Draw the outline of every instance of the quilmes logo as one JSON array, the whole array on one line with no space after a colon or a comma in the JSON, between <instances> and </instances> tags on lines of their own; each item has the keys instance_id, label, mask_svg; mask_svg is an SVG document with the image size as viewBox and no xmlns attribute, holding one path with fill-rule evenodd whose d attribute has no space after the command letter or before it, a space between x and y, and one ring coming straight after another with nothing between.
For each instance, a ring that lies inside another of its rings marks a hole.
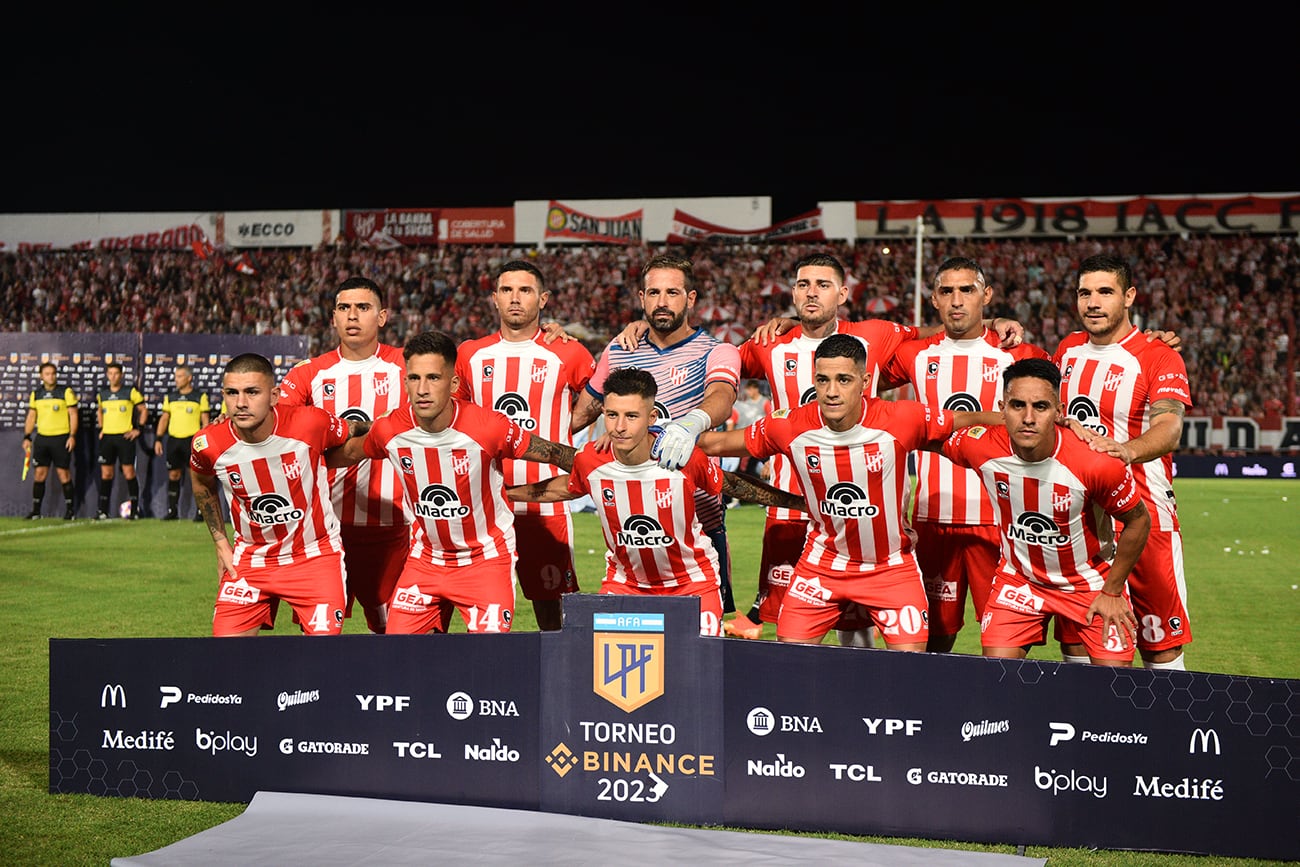
<instances>
[{"instance_id":1,"label":"quilmes logo","mask_svg":"<svg viewBox=\"0 0 1300 867\"><path fill-rule=\"evenodd\" d=\"M869 502L866 493L854 483L841 482L833 485L828 489L819 507L822 513L829 516L844 518L873 518L879 514L879 508Z\"/></svg>"},{"instance_id":2,"label":"quilmes logo","mask_svg":"<svg viewBox=\"0 0 1300 867\"><path fill-rule=\"evenodd\" d=\"M616 613L598 612L593 615L593 692L629 714L664 694L665 621L663 613Z\"/></svg>"},{"instance_id":3,"label":"quilmes logo","mask_svg":"<svg viewBox=\"0 0 1300 867\"><path fill-rule=\"evenodd\" d=\"M414 505L416 513L423 517L448 520L462 518L469 514L471 508L461 503L455 491L445 485L435 483L428 485L421 491L419 499Z\"/></svg>"},{"instance_id":4,"label":"quilmes logo","mask_svg":"<svg viewBox=\"0 0 1300 867\"><path fill-rule=\"evenodd\" d=\"M127 696L124 686L120 684L107 684L106 682L101 691L101 708L115 707L127 708Z\"/></svg>"},{"instance_id":5,"label":"quilmes logo","mask_svg":"<svg viewBox=\"0 0 1300 867\"><path fill-rule=\"evenodd\" d=\"M498 397L494 404L493 409L507 416L523 429L531 431L536 429L537 425L536 420L530 417L528 403L525 397L517 393L508 392Z\"/></svg>"}]
</instances>

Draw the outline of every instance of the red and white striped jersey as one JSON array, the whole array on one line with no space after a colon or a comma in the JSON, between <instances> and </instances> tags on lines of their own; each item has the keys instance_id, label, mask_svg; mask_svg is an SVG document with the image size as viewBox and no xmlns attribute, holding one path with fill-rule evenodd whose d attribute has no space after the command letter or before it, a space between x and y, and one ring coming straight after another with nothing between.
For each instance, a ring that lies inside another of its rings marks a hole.
<instances>
[{"instance_id":1,"label":"red and white striped jersey","mask_svg":"<svg viewBox=\"0 0 1300 867\"><path fill-rule=\"evenodd\" d=\"M1094 346L1083 331L1066 336L1059 345L1054 360L1062 372L1061 396L1069 415L1086 427L1122 443L1136 438L1150 429L1150 406L1158 400L1171 399L1191 407L1190 387L1184 362L1179 354L1160 341L1151 341L1136 327L1118 343ZM1131 465L1139 489L1151 512L1153 530L1179 531L1173 487L1173 453L1145 463Z\"/></svg>"},{"instance_id":2,"label":"red and white striped jersey","mask_svg":"<svg viewBox=\"0 0 1300 867\"><path fill-rule=\"evenodd\" d=\"M503 414L455 399L452 424L439 433L429 433L415 424L409 405L375 422L365 440L365 453L372 458L385 458L398 468L414 521L410 557L441 566L465 566L495 558L515 556L514 516L506 496L501 461L520 457L527 449L532 436Z\"/></svg>"},{"instance_id":3,"label":"red and white striped jersey","mask_svg":"<svg viewBox=\"0 0 1300 867\"><path fill-rule=\"evenodd\" d=\"M1101 590L1111 565L1102 554L1093 502L1112 515L1130 510L1138 501L1138 490L1132 473L1121 460L1091 450L1087 444L1069 432L1055 431L1056 445L1052 458L1030 463L1014 455L1006 427L973 426L956 431L942 446L942 453L959 465L977 470L995 504L1002 552L997 574L1023 578L1043 586L1080 592Z\"/></svg>"},{"instance_id":4,"label":"red and white striped jersey","mask_svg":"<svg viewBox=\"0 0 1300 867\"><path fill-rule=\"evenodd\" d=\"M825 575L848 572L865 573L881 566L901 565L912 557L911 530L904 513L907 482L906 453L929 441L943 438L953 431L951 414L913 401L864 400L860 421L847 431L836 432L824 426L817 403L775 413L746 428L746 449L759 459L782 453L787 457L809 507L811 530L798 566Z\"/></svg>"},{"instance_id":5,"label":"red and white striped jersey","mask_svg":"<svg viewBox=\"0 0 1300 867\"><path fill-rule=\"evenodd\" d=\"M459 344L456 368L459 384L456 397L505 414L523 429L550 441L566 445L572 445L571 426L573 402L592 375L595 363L589 351L578 341L557 341L549 346L543 342L544 333L540 329L532 339L524 341L505 341L499 332ZM507 486L527 484L561 475L564 471L553 465L530 461L506 460L502 464ZM513 509L517 513L562 514L566 508L564 503L538 503L516 502Z\"/></svg>"},{"instance_id":6,"label":"red and white striped jersey","mask_svg":"<svg viewBox=\"0 0 1300 867\"><path fill-rule=\"evenodd\" d=\"M348 420L373 421L408 402L404 384L405 366L401 348L380 344L374 357L358 361L344 359L337 348L296 366L287 373L280 385L279 406L317 406ZM335 513L344 525L390 526L409 523L403 511L402 490L396 471L384 461L362 461L354 466L327 470Z\"/></svg>"},{"instance_id":7,"label":"red and white striped jersey","mask_svg":"<svg viewBox=\"0 0 1300 867\"><path fill-rule=\"evenodd\" d=\"M317 407L273 407L275 421L271 435L260 443L248 443L238 437L230 420L203 427L192 440L190 466L196 473L219 477L228 499L235 538L233 548L235 566L258 568L299 564L319 555L341 551L338 522L331 505L322 453L347 441L350 432L347 422Z\"/></svg>"},{"instance_id":8,"label":"red and white striped jersey","mask_svg":"<svg viewBox=\"0 0 1300 867\"><path fill-rule=\"evenodd\" d=\"M717 587L720 583L718 555L696 513L696 489L716 498L721 492L722 476L718 464L696 448L681 471L662 469L654 460L635 465L624 465L614 458L612 450L598 453L588 444L576 453L568 489L578 495L590 494L597 506L606 542L607 580L650 591L697 582Z\"/></svg>"},{"instance_id":9,"label":"red and white striped jersey","mask_svg":"<svg viewBox=\"0 0 1300 867\"><path fill-rule=\"evenodd\" d=\"M741 378L767 378L775 410L790 410L815 401L814 376L814 353L824 338L804 337L801 326L797 326L763 346L751 339L740 346ZM899 346L918 335L916 328L878 319L855 322L837 320L834 333L850 334L859 338L867 348L866 372L872 376L867 390L869 396L876 395L880 372ZM800 493L795 475L783 456L777 454L772 463L772 484L783 490ZM797 511L769 506L768 516L782 520L802 520L807 516Z\"/></svg>"},{"instance_id":10,"label":"red and white striped jersey","mask_svg":"<svg viewBox=\"0 0 1300 867\"><path fill-rule=\"evenodd\" d=\"M881 373L885 383L911 382L918 401L951 411L996 412L1003 392L1002 373L1012 362L1026 358L1051 359L1047 351L1029 344L1021 344L1007 351L998 347L998 334L986 328L982 337L956 341L943 332L932 336L903 343ZM916 453L918 477L911 513L914 521L964 525L990 525L994 523L993 510L979 477L973 470L957 467L939 453L923 450Z\"/></svg>"}]
</instances>

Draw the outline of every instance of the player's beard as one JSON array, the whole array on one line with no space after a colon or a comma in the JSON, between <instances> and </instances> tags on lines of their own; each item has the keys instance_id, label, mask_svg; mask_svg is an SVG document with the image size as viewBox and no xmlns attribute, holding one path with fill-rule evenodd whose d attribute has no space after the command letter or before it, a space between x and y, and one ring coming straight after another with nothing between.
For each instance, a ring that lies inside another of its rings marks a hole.
<instances>
[{"instance_id":1,"label":"player's beard","mask_svg":"<svg viewBox=\"0 0 1300 867\"><path fill-rule=\"evenodd\" d=\"M682 327L686 320L686 310L682 310L681 312L666 319L662 317L657 313L649 317L649 324L659 335L668 335L673 333Z\"/></svg>"}]
</instances>

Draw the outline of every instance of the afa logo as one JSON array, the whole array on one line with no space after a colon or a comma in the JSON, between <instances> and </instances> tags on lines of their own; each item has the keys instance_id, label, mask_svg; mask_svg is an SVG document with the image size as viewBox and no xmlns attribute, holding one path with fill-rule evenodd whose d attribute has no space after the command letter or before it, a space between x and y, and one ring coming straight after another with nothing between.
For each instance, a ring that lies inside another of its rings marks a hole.
<instances>
[{"instance_id":1,"label":"afa logo","mask_svg":"<svg viewBox=\"0 0 1300 867\"><path fill-rule=\"evenodd\" d=\"M372 420L363 409L353 407L349 408L338 414L340 418L350 422L368 422Z\"/></svg>"},{"instance_id":2,"label":"afa logo","mask_svg":"<svg viewBox=\"0 0 1300 867\"><path fill-rule=\"evenodd\" d=\"M943 402L943 409L950 411L974 412L978 412L982 411L982 407L976 397L967 393L961 392L956 392Z\"/></svg>"},{"instance_id":3,"label":"afa logo","mask_svg":"<svg viewBox=\"0 0 1300 867\"><path fill-rule=\"evenodd\" d=\"M816 401L816 391L815 387L810 387L801 394L800 398L799 405L805 405Z\"/></svg>"},{"instance_id":4,"label":"afa logo","mask_svg":"<svg viewBox=\"0 0 1300 867\"><path fill-rule=\"evenodd\" d=\"M305 517L305 512L301 509L295 507L289 499L279 494L274 493L257 496L250 502L249 517L253 523L264 525L282 525L300 521Z\"/></svg>"},{"instance_id":5,"label":"afa logo","mask_svg":"<svg viewBox=\"0 0 1300 867\"><path fill-rule=\"evenodd\" d=\"M598 612L593 614L593 692L625 712L630 713L665 694L665 621L663 613Z\"/></svg>"},{"instance_id":6,"label":"afa logo","mask_svg":"<svg viewBox=\"0 0 1300 867\"><path fill-rule=\"evenodd\" d=\"M414 505L415 513L422 517L444 520L451 520L463 518L470 513L470 508L462 503L454 490L445 485L435 483L426 486L420 493L419 498Z\"/></svg>"},{"instance_id":7,"label":"afa logo","mask_svg":"<svg viewBox=\"0 0 1300 867\"><path fill-rule=\"evenodd\" d=\"M1085 395L1078 395L1070 400L1067 409L1067 414L1077 420L1082 426L1103 436L1110 436L1109 428L1101 422L1099 410L1091 398Z\"/></svg>"},{"instance_id":8,"label":"afa logo","mask_svg":"<svg viewBox=\"0 0 1300 867\"><path fill-rule=\"evenodd\" d=\"M1017 516L1013 524L1007 528L1007 535L1010 539L1036 545L1057 546L1069 544L1069 535L1063 533L1055 521L1039 512L1027 511Z\"/></svg>"},{"instance_id":9,"label":"afa logo","mask_svg":"<svg viewBox=\"0 0 1300 867\"><path fill-rule=\"evenodd\" d=\"M666 532L658 520L648 515L638 514L630 516L616 534L618 544L630 548L649 548L666 547L674 543L674 538Z\"/></svg>"},{"instance_id":10,"label":"afa logo","mask_svg":"<svg viewBox=\"0 0 1300 867\"><path fill-rule=\"evenodd\" d=\"M880 508L869 502L866 493L854 483L841 482L833 485L828 489L819 506L822 514L834 517L859 519L876 517L880 512Z\"/></svg>"},{"instance_id":11,"label":"afa logo","mask_svg":"<svg viewBox=\"0 0 1300 867\"><path fill-rule=\"evenodd\" d=\"M493 409L505 415L522 428L529 431L536 430L537 422L531 417L528 402L522 395L512 392L507 392L499 397L494 403Z\"/></svg>"}]
</instances>

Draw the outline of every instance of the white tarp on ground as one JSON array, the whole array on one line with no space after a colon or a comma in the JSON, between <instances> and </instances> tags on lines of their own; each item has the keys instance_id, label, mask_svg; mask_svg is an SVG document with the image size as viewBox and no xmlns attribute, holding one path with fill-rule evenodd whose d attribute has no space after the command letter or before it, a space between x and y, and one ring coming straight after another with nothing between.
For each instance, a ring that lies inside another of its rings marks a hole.
<instances>
[{"instance_id":1,"label":"white tarp on ground","mask_svg":"<svg viewBox=\"0 0 1300 867\"><path fill-rule=\"evenodd\" d=\"M540 812L375 799L258 791L243 814L220 825L150 853L112 859L112 867L148 867L248 863L326 867L333 865L381 865L471 862L584 865L635 864L783 865L800 864L850 864L862 867L1044 867L1046 859L948 849L908 847L768 834L678 828Z\"/></svg>"}]
</instances>

